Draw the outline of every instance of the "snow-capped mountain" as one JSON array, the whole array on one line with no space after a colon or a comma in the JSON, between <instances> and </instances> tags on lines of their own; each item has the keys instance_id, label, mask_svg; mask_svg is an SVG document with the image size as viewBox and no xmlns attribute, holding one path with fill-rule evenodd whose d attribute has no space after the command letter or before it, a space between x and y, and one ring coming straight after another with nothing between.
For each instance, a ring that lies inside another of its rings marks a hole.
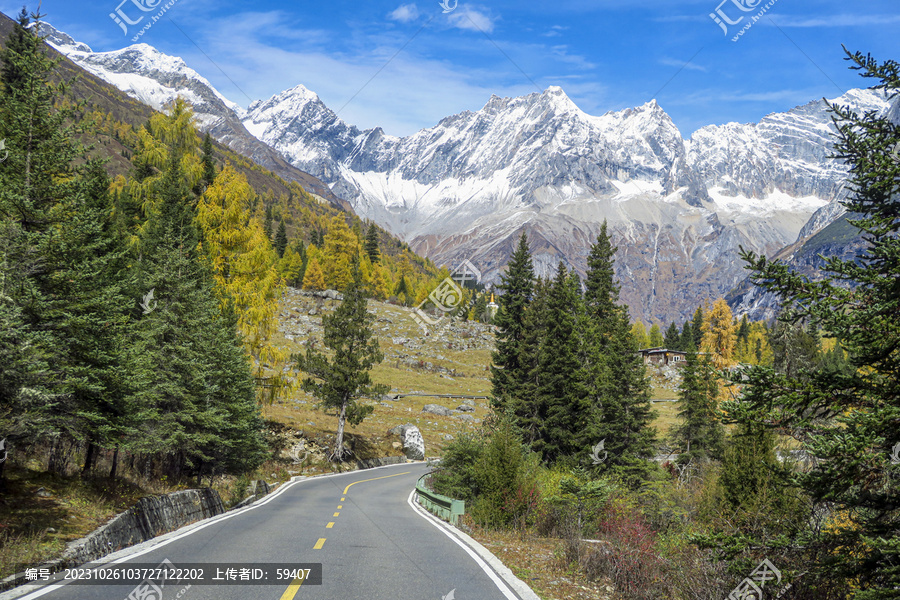
<instances>
[{"instance_id":1,"label":"snow-capped mountain","mask_svg":"<svg viewBox=\"0 0 900 600\"><path fill-rule=\"evenodd\" d=\"M839 199L846 168L829 158L832 126L826 101L818 101L751 123L704 127L687 140L655 100L631 109L594 116L583 113L559 87L517 98L491 97L481 110L449 116L433 127L402 138L387 135L379 128L364 131L342 121L317 95L300 84L243 110L225 99L179 59L169 57L144 44L109 53L94 53L70 39L59 38L55 46L88 70L159 108L180 93L196 102L195 109L209 131L226 144L253 136L284 155L294 166L323 180L362 217L371 219L407 240L413 249L440 264L453 264L467 257L481 269L487 281L496 283L522 228L528 232L538 273L549 275L560 260L584 273L588 248L606 219L619 249L615 262L624 300L631 306L632 316L647 321L684 319L701 300L725 295L746 277L738 255L740 246L770 256L798 239L798 234L811 235L840 216ZM854 89L835 101L862 110L888 110L887 102L879 92Z\"/></svg>"},{"instance_id":2,"label":"snow-capped mountain","mask_svg":"<svg viewBox=\"0 0 900 600\"><path fill-rule=\"evenodd\" d=\"M85 44L77 42L66 34L45 23L41 23L40 31L51 45L81 67L124 91L134 98L160 111L179 95L183 97L192 104L199 125L205 129L218 120L243 116L243 108L223 96L201 75L186 65L183 59L167 55L146 44L136 44L120 50L109 52L94 52Z\"/></svg>"},{"instance_id":3,"label":"snow-capped mountain","mask_svg":"<svg viewBox=\"0 0 900 600\"><path fill-rule=\"evenodd\" d=\"M50 45L85 70L125 92L133 98L158 110L163 110L180 95L192 104L198 128L209 133L220 142L287 180L296 180L309 191L344 209L350 209L349 205L335 196L324 183L291 165L276 151L246 131L241 121L244 111L240 106L224 97L204 78L186 65L183 59L167 55L146 44L138 44L113 52L95 52L87 45L76 41L70 36L42 22L39 31Z\"/></svg>"},{"instance_id":4,"label":"snow-capped mountain","mask_svg":"<svg viewBox=\"0 0 900 600\"><path fill-rule=\"evenodd\" d=\"M633 109L592 116L581 111L558 87L515 99L492 97L481 111L460 113L405 138L390 137L379 129L362 131L341 121L313 92L300 85L249 107L243 122L250 132L287 155L295 165L325 180L361 214L405 237L414 249L444 264L470 258L490 281L496 281L522 227L528 230L539 272L548 275L560 259L584 273L587 249L606 218L620 249L616 258L623 296L636 318L669 320L684 318L702 299L721 297L745 278L738 247L770 255L793 242L815 213L818 221L804 233L810 235L840 215L835 209L846 169L828 158L832 126L826 102L820 101L763 119L760 123L705 127L686 142L665 111L654 101ZM876 91L854 90L834 101L864 110L887 110L887 102Z\"/></svg>"}]
</instances>

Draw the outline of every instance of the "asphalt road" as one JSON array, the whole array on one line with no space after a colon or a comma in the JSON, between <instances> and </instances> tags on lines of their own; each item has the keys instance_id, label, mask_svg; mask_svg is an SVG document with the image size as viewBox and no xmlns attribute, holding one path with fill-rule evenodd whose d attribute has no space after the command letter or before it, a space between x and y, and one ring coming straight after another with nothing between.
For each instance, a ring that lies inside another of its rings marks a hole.
<instances>
[{"instance_id":1,"label":"asphalt road","mask_svg":"<svg viewBox=\"0 0 900 600\"><path fill-rule=\"evenodd\" d=\"M41 597L50 600L299 600L512 600L519 598L501 581L492 568L410 505L410 495L418 478L430 470L425 464L415 463L308 479L287 485L248 508L188 528L155 545L145 544L115 565L158 564L167 559L176 568L199 563L210 572L229 562L262 569L267 575L267 585L249 584L209 585L165 584L161 595L134 591L131 585L83 584L46 587L18 597L22 600ZM277 576L275 564L322 563L322 585Z\"/></svg>"}]
</instances>

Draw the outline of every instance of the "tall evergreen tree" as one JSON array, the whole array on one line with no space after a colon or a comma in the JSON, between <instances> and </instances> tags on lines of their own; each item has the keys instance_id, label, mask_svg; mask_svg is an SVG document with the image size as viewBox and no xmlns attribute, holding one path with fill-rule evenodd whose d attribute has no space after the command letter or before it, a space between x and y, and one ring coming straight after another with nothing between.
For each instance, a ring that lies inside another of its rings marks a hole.
<instances>
[{"instance_id":1,"label":"tall evergreen tree","mask_svg":"<svg viewBox=\"0 0 900 600\"><path fill-rule=\"evenodd\" d=\"M694 339L692 324L690 320L684 323L681 332L679 342L679 349L686 352L692 349L696 350L697 348Z\"/></svg>"},{"instance_id":2,"label":"tall evergreen tree","mask_svg":"<svg viewBox=\"0 0 900 600\"><path fill-rule=\"evenodd\" d=\"M702 306L698 306L691 321L691 331L693 347L698 349L702 348L703 336L703 326L705 315Z\"/></svg>"},{"instance_id":3,"label":"tall evergreen tree","mask_svg":"<svg viewBox=\"0 0 900 600\"><path fill-rule=\"evenodd\" d=\"M589 405L580 356L581 339L579 326L583 308L577 277L570 277L564 265L560 263L555 277L547 289L546 305L543 311L546 323L537 356L535 396L531 401L538 409L541 421L537 428L539 434L532 444L534 450L543 454L543 459L550 463L585 452L588 445L585 433L594 415Z\"/></svg>"},{"instance_id":4,"label":"tall evergreen tree","mask_svg":"<svg viewBox=\"0 0 900 600\"><path fill-rule=\"evenodd\" d=\"M32 19L23 8L4 47L0 51L0 83L0 131L10 154L0 165L0 215L17 222L33 245L38 245L33 236L47 230L53 222L51 210L60 200L73 192L75 161L84 151L75 142L72 109L58 105L67 85L52 83L54 73L62 58L51 59L46 52L44 42L36 33L36 28L29 28Z\"/></svg>"},{"instance_id":5,"label":"tall evergreen tree","mask_svg":"<svg viewBox=\"0 0 900 600\"><path fill-rule=\"evenodd\" d=\"M538 393L543 383L543 375L539 359L542 345L547 338L547 328L549 324L548 304L551 282L540 277L535 280L532 293L532 298L528 306L523 324L524 335L520 347L519 366L527 375L518 394L510 398L507 407L515 417L515 423L522 430L525 442L531 447L535 446L542 435L542 429L547 414L546 397Z\"/></svg>"},{"instance_id":6,"label":"tall evergreen tree","mask_svg":"<svg viewBox=\"0 0 900 600\"><path fill-rule=\"evenodd\" d=\"M680 350L680 333L676 324L672 322L665 332L664 341L664 345L667 349L676 350Z\"/></svg>"},{"instance_id":7,"label":"tall evergreen tree","mask_svg":"<svg viewBox=\"0 0 900 600\"><path fill-rule=\"evenodd\" d=\"M898 285L900 278L900 198L900 165L890 152L900 140L898 127L874 111L859 115L848 107L832 106L838 131L835 157L850 166L850 196L842 202L869 245L850 261L830 257L814 279L794 273L784 264L745 252L755 283L776 294L794 309L796 318L818 323L825 335L839 339L848 352L854 368L851 373L817 369L793 375L760 366L747 370L742 401L728 404L729 417L745 426L777 431L795 437L816 460L808 471L797 478L804 491L816 502L816 513L830 516L831 525L817 533L814 543L821 550L813 555L808 578L846 590L844 582L853 581L852 596L857 599L895 598L900 584L900 479L890 459L900 428L900 320ZM872 79L894 99L900 92L900 64L894 61L879 63L869 55L847 53L853 68Z\"/></svg>"},{"instance_id":8,"label":"tall evergreen tree","mask_svg":"<svg viewBox=\"0 0 900 600\"><path fill-rule=\"evenodd\" d=\"M5 352L11 361L0 368L0 388L4 396L0 405L0 419L11 418L13 439L24 431L49 434L58 441L51 452L50 467L54 471L66 466L58 451L64 442L107 439L120 424L114 404L121 396L125 372L120 370L120 336L126 319L121 294L122 251L106 217L110 209L105 175L97 182L98 164L86 170L76 165L86 152L77 141L72 107L60 101L68 85L53 83L60 59L49 59L44 42L30 26L32 18L23 10L0 54L0 134L9 151L0 165L0 226L3 244L0 272L4 290Z\"/></svg>"},{"instance_id":9,"label":"tall evergreen tree","mask_svg":"<svg viewBox=\"0 0 900 600\"><path fill-rule=\"evenodd\" d=\"M371 223L367 229L364 249L373 264L378 263L380 260L379 241L377 228L374 223Z\"/></svg>"},{"instance_id":10,"label":"tall evergreen tree","mask_svg":"<svg viewBox=\"0 0 900 600\"><path fill-rule=\"evenodd\" d=\"M608 457L601 468L611 468L621 471L626 478L636 481L647 468L647 460L652 454L655 431L650 425L654 415L650 403L650 388L642 358L637 352L637 345L632 335L626 308L618 304L619 285L615 282L613 263L616 249L612 244L604 223L588 258L585 299L586 312L590 325L588 333L592 357L588 366L588 392L591 404L599 414L597 426L591 431L597 442L604 440Z\"/></svg>"},{"instance_id":11,"label":"tall evergreen tree","mask_svg":"<svg viewBox=\"0 0 900 600\"><path fill-rule=\"evenodd\" d=\"M288 244L287 234L284 219L281 218L273 244L279 258L283 257Z\"/></svg>"},{"instance_id":12,"label":"tall evergreen tree","mask_svg":"<svg viewBox=\"0 0 900 600\"><path fill-rule=\"evenodd\" d=\"M135 417L141 424L141 434L135 440L134 449L159 456L165 470L173 475L215 473L237 465L243 468L255 466L264 458L259 430L259 420L247 358L240 345L233 312L223 314L220 310L211 266L198 251L199 233L195 225L189 190L182 172L180 154L172 147L167 169L156 190L158 208L144 229L143 254L139 269L139 279L143 289L154 291L155 302L144 302L143 314L137 324L132 359L138 381L131 403Z\"/></svg>"},{"instance_id":13,"label":"tall evergreen tree","mask_svg":"<svg viewBox=\"0 0 900 600\"><path fill-rule=\"evenodd\" d=\"M810 333L809 329L804 327L802 323L791 320L790 311L785 311L774 327L771 337L771 344L773 352L773 366L776 371L791 377L805 376L815 369L818 363L819 345L817 336Z\"/></svg>"},{"instance_id":14,"label":"tall evergreen tree","mask_svg":"<svg viewBox=\"0 0 900 600\"><path fill-rule=\"evenodd\" d=\"M493 322L497 329L496 338L496 348L492 355L491 375L492 387L492 406L502 409L507 406L512 399L520 395L525 381L528 377L528 371L522 364L522 344L526 334L524 324L534 285L534 271L526 234L523 230L505 274L501 276L499 308Z\"/></svg>"},{"instance_id":15,"label":"tall evergreen tree","mask_svg":"<svg viewBox=\"0 0 900 600\"><path fill-rule=\"evenodd\" d=\"M719 419L718 401L719 387L715 369L708 357L698 357L696 353L690 352L682 369L682 379L679 389L679 417L682 421L673 434L682 449L678 459L682 463L696 460L721 459L724 441L724 428Z\"/></svg>"},{"instance_id":16,"label":"tall evergreen tree","mask_svg":"<svg viewBox=\"0 0 900 600\"><path fill-rule=\"evenodd\" d=\"M389 386L382 384L373 384L370 373L371 368L384 359L372 330L373 316L367 312L367 298L358 262L353 262L351 281L343 292L343 300L334 313L323 317L323 344L334 354L330 357L309 347L305 355L295 355L297 367L309 375L303 380L302 387L318 399L321 406L338 411L338 425L331 460L341 461L346 453L343 442L345 423L356 426L373 411L373 407L358 403L361 397L374 397L387 393Z\"/></svg>"},{"instance_id":17,"label":"tall evergreen tree","mask_svg":"<svg viewBox=\"0 0 900 600\"><path fill-rule=\"evenodd\" d=\"M60 374L57 380L64 409L60 415L57 430L86 445L84 474L91 469L99 448L112 449L130 432L129 413L122 400L131 392L130 375L125 349L130 329L132 304L129 297L135 290L125 239L113 221L108 191L109 181L102 164L92 162L81 177L77 194L63 200L55 209L64 214L48 241L47 265L52 273L46 282L52 293L48 296L47 309L43 315L43 327L51 330L56 338L65 342L58 347L54 362Z\"/></svg>"}]
</instances>

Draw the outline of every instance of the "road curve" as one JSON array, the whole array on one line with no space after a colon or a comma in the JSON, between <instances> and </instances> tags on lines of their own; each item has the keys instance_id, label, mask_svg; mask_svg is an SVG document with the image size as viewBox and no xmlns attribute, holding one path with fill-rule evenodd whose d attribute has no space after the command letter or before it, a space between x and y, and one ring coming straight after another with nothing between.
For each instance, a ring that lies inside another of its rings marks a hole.
<instances>
[{"instance_id":1,"label":"road curve","mask_svg":"<svg viewBox=\"0 0 900 600\"><path fill-rule=\"evenodd\" d=\"M430 469L424 463L413 463L293 481L250 507L204 521L111 556L118 567L133 564L158 564L167 559L175 566L201 563L213 572L217 565L236 563L263 569L269 574L265 584L196 585L166 584L161 594L133 594L134 586L81 584L45 586L26 593L22 588L0 595L0 600L43 598L49 600L381 600L515 600L521 598L481 557L414 508L410 499L416 480ZM297 580L276 579L274 563L322 563L322 585L309 585Z\"/></svg>"}]
</instances>

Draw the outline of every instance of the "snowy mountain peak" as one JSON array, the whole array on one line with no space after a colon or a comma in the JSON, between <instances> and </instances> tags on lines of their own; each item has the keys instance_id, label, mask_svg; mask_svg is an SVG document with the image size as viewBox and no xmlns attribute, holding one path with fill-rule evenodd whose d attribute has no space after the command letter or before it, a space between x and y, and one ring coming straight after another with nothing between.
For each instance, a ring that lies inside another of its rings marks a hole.
<instances>
[{"instance_id":1,"label":"snowy mountain peak","mask_svg":"<svg viewBox=\"0 0 900 600\"><path fill-rule=\"evenodd\" d=\"M92 50L88 45L77 41L67 34L58 30L48 23L44 22L39 22L38 34L46 38L46 41L59 51L65 54L64 48L73 51L90 53Z\"/></svg>"},{"instance_id":2,"label":"snowy mountain peak","mask_svg":"<svg viewBox=\"0 0 900 600\"><path fill-rule=\"evenodd\" d=\"M46 23L41 23L41 32L48 36L48 42L74 62L92 74L114 85L128 94L158 110L164 110L176 97L181 96L191 103L197 120L203 128L225 119L236 119L245 113L240 106L221 95L208 80L186 65L182 58L168 55L145 43L135 44L122 49L106 52L92 52L88 46L80 43Z\"/></svg>"}]
</instances>

